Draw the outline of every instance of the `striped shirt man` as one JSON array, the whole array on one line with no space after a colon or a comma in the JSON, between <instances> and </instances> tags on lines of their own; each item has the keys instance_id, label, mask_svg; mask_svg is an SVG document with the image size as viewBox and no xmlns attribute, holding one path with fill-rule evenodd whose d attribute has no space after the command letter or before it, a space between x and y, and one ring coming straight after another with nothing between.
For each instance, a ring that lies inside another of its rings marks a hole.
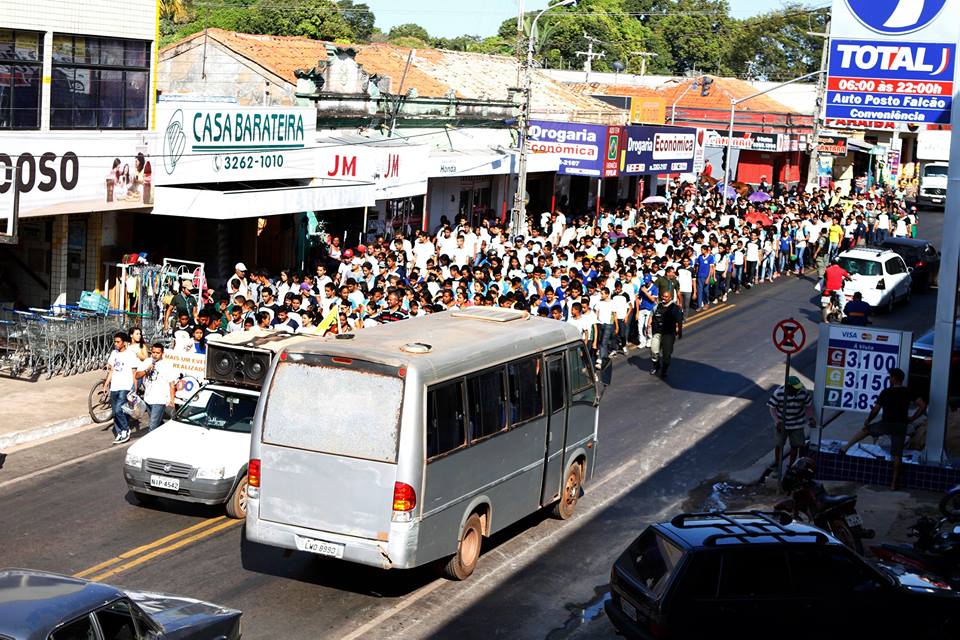
<instances>
[{"instance_id":1,"label":"striped shirt man","mask_svg":"<svg viewBox=\"0 0 960 640\"><path fill-rule=\"evenodd\" d=\"M791 384L789 387L790 391L786 396L786 407L784 425L784 429L800 429L807 425L808 419L808 409L812 409L813 398L811 392L804 388L801 383L798 387ZM778 423L783 417L784 387L780 386L773 393L767 403L771 411L771 415L775 415L775 419Z\"/></svg>"}]
</instances>

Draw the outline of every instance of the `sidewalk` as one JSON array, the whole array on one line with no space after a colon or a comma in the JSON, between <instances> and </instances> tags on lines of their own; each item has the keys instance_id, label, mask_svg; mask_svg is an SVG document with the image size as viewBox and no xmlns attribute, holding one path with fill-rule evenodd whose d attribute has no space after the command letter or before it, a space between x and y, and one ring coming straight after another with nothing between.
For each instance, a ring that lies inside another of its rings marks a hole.
<instances>
[{"instance_id":1,"label":"sidewalk","mask_svg":"<svg viewBox=\"0 0 960 640\"><path fill-rule=\"evenodd\" d=\"M36 382L0 376L0 396L4 403L3 419L0 423L0 451L36 440L49 437L65 431L92 423L88 411L88 394L94 383L105 375L101 370L65 377L58 376L48 380L42 378Z\"/></svg>"}]
</instances>

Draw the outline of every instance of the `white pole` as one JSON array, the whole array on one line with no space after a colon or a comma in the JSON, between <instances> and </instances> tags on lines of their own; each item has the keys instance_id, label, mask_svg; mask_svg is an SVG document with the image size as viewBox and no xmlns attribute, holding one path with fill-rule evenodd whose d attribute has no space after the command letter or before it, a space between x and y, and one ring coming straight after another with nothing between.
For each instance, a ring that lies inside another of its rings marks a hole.
<instances>
[{"instance_id":1,"label":"white pole","mask_svg":"<svg viewBox=\"0 0 960 640\"><path fill-rule=\"evenodd\" d=\"M939 464L943 459L948 410L952 353L954 340L958 278L958 263L960 259L960 136L953 132L951 136L946 201L944 212L943 237L941 251L941 267L938 283L938 293L934 329L934 345L929 399L928 428L924 458L928 464ZM951 115L951 127L960 127L960 83L955 83Z\"/></svg>"},{"instance_id":2,"label":"white pole","mask_svg":"<svg viewBox=\"0 0 960 640\"><path fill-rule=\"evenodd\" d=\"M734 131L734 127L735 109L738 102L736 99L731 99L730 113L728 134L725 165L724 170L724 179L722 193L723 201L725 205L727 188L729 185L731 173L731 164L732 142Z\"/></svg>"}]
</instances>

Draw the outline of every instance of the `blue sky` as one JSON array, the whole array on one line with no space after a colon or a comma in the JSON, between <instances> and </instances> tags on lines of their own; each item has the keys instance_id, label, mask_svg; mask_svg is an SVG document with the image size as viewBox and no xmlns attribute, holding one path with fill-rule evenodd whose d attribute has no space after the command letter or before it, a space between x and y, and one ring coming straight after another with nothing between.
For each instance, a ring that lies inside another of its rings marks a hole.
<instances>
[{"instance_id":1,"label":"blue sky","mask_svg":"<svg viewBox=\"0 0 960 640\"><path fill-rule=\"evenodd\" d=\"M479 2L469 2L461 0L363 0L370 6L376 17L377 26L386 32L394 25L413 22L423 25L432 36L449 37L465 34L486 36L495 34L503 20L516 17L518 10L518 0L483 0ZM782 6L782 0L729 0L732 15L737 18L749 17ZM527 10L543 8L547 4L546 0L526 0Z\"/></svg>"}]
</instances>

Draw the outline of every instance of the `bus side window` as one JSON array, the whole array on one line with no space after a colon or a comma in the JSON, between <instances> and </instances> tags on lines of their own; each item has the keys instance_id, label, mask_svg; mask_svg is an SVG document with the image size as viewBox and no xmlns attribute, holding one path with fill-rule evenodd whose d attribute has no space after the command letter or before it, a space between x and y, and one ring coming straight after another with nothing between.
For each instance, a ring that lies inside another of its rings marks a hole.
<instances>
[{"instance_id":1,"label":"bus side window","mask_svg":"<svg viewBox=\"0 0 960 640\"><path fill-rule=\"evenodd\" d=\"M510 415L512 424L517 424L542 415L543 411L543 389L541 365L541 359L537 357L531 357L508 365L508 371L510 395Z\"/></svg>"},{"instance_id":2,"label":"bus side window","mask_svg":"<svg viewBox=\"0 0 960 640\"><path fill-rule=\"evenodd\" d=\"M567 351L570 376L571 402L588 402L593 403L596 395L596 389L590 366L590 361L583 346L578 346Z\"/></svg>"},{"instance_id":3,"label":"bus side window","mask_svg":"<svg viewBox=\"0 0 960 640\"><path fill-rule=\"evenodd\" d=\"M493 370L472 376L467 379L468 401L468 406L470 410L470 440L476 440L493 434L505 428L506 424L506 412L504 386L503 368L499 367Z\"/></svg>"},{"instance_id":4,"label":"bus side window","mask_svg":"<svg viewBox=\"0 0 960 640\"><path fill-rule=\"evenodd\" d=\"M466 443L466 430L463 400L463 381L459 380L429 389L427 397L427 459L449 452L462 446Z\"/></svg>"}]
</instances>

